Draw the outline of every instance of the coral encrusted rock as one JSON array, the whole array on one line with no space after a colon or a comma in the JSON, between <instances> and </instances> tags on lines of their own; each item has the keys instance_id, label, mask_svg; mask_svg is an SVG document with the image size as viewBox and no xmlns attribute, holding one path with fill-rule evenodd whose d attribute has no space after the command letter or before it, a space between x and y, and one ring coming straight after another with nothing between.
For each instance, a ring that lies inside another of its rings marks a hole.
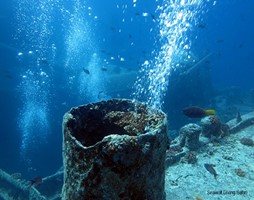
<instances>
[{"instance_id":1,"label":"coral encrusted rock","mask_svg":"<svg viewBox=\"0 0 254 200\"><path fill-rule=\"evenodd\" d=\"M226 124L223 124L217 116L213 115L209 116L208 116L201 119L202 134L206 137L209 138L214 137L216 138L221 136L222 137L228 134L229 128Z\"/></svg>"},{"instance_id":2,"label":"coral encrusted rock","mask_svg":"<svg viewBox=\"0 0 254 200\"><path fill-rule=\"evenodd\" d=\"M187 147L190 151L197 150L200 146L199 140L199 136L201 132L201 128L200 126L196 124L191 123L186 125L180 129L180 134L181 140L180 145L183 146Z\"/></svg>"}]
</instances>

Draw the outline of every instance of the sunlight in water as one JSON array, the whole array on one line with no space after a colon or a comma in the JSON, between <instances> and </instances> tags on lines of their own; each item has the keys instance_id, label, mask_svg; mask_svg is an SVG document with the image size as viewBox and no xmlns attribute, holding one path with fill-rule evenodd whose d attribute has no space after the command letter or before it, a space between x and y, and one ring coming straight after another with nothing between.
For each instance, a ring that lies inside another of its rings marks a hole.
<instances>
[{"instance_id":1,"label":"sunlight in water","mask_svg":"<svg viewBox=\"0 0 254 200\"><path fill-rule=\"evenodd\" d=\"M134 98L143 100L151 106L155 108L161 109L163 104L163 99L167 90L168 85L168 81L171 71L180 67L179 58L184 57L191 58L190 53L191 42L188 35L193 26L196 24L200 13L202 9L202 0L164 0L161 6L158 7L156 11L160 13L159 20L159 38L161 45L159 52L153 52L154 58L153 60L148 60L144 62L141 69L137 80L135 84L135 89Z\"/></svg>"}]
</instances>

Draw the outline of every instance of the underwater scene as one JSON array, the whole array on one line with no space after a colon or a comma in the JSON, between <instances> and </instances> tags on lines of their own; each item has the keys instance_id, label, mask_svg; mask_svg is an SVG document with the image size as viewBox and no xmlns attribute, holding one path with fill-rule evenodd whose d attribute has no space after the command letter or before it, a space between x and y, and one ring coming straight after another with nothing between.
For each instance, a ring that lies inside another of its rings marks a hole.
<instances>
[{"instance_id":1,"label":"underwater scene","mask_svg":"<svg viewBox=\"0 0 254 200\"><path fill-rule=\"evenodd\" d=\"M56 0L0 0L0 105L1 109L0 122L0 200L163 200L254 200L254 26L254 1L249 0Z\"/></svg>"}]
</instances>

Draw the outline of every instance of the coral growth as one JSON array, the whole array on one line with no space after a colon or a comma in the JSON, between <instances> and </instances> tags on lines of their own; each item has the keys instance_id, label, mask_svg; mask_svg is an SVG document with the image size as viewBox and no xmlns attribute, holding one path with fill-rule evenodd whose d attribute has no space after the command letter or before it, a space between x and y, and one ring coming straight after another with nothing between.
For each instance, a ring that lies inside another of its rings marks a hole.
<instances>
[{"instance_id":1,"label":"coral growth","mask_svg":"<svg viewBox=\"0 0 254 200\"><path fill-rule=\"evenodd\" d=\"M213 136L214 137L222 137L226 136L229 132L229 128L228 125L222 123L218 117L214 115L213 115L205 117L201 121L202 133L205 137L210 138Z\"/></svg>"},{"instance_id":2,"label":"coral growth","mask_svg":"<svg viewBox=\"0 0 254 200\"><path fill-rule=\"evenodd\" d=\"M203 198L198 196L194 197L194 200L203 200Z\"/></svg>"},{"instance_id":3,"label":"coral growth","mask_svg":"<svg viewBox=\"0 0 254 200\"><path fill-rule=\"evenodd\" d=\"M180 160L180 158L184 156L185 154L185 152L184 152L182 147L178 145L174 145L176 146L172 146L167 150L166 155L166 165L168 166L172 165Z\"/></svg>"},{"instance_id":4,"label":"coral growth","mask_svg":"<svg viewBox=\"0 0 254 200\"><path fill-rule=\"evenodd\" d=\"M137 113L133 111L126 112L120 111L111 111L105 115L104 120L109 123L121 127L130 135L137 135L142 134L149 131L150 130L156 128L156 127L159 123L158 117L161 119L162 116L158 114L148 114L147 112L143 112Z\"/></svg>"},{"instance_id":5,"label":"coral growth","mask_svg":"<svg viewBox=\"0 0 254 200\"><path fill-rule=\"evenodd\" d=\"M245 173L242 169L239 168L235 169L236 176L237 175L241 177L245 177Z\"/></svg>"},{"instance_id":6,"label":"coral growth","mask_svg":"<svg viewBox=\"0 0 254 200\"><path fill-rule=\"evenodd\" d=\"M181 162L191 164L195 164L197 161L197 152L193 151L188 151L190 152L187 152L185 156L181 159Z\"/></svg>"},{"instance_id":7,"label":"coral growth","mask_svg":"<svg viewBox=\"0 0 254 200\"><path fill-rule=\"evenodd\" d=\"M187 147L190 151L195 150L197 150L200 146L199 140L199 136L201 132L201 128L200 126L196 124L191 123L186 125L180 129L180 145L183 146Z\"/></svg>"}]
</instances>

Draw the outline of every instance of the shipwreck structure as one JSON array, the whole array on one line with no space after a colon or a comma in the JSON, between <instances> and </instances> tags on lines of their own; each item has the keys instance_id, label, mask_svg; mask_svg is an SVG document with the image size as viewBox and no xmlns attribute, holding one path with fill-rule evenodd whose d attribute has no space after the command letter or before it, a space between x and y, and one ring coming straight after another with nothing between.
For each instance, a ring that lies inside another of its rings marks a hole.
<instances>
[{"instance_id":1,"label":"shipwreck structure","mask_svg":"<svg viewBox=\"0 0 254 200\"><path fill-rule=\"evenodd\" d=\"M63 147L64 171L64 184L62 192L62 200L70 199L74 200L81 199L108 199L112 200L117 199L130 199L165 200L164 184L165 182L165 159L167 144L167 122L166 115L162 112L157 110L153 110L144 104L130 100L122 99L114 99L112 100L99 102L73 108L65 114L63 124L63 132L64 136Z\"/></svg>"}]
</instances>

